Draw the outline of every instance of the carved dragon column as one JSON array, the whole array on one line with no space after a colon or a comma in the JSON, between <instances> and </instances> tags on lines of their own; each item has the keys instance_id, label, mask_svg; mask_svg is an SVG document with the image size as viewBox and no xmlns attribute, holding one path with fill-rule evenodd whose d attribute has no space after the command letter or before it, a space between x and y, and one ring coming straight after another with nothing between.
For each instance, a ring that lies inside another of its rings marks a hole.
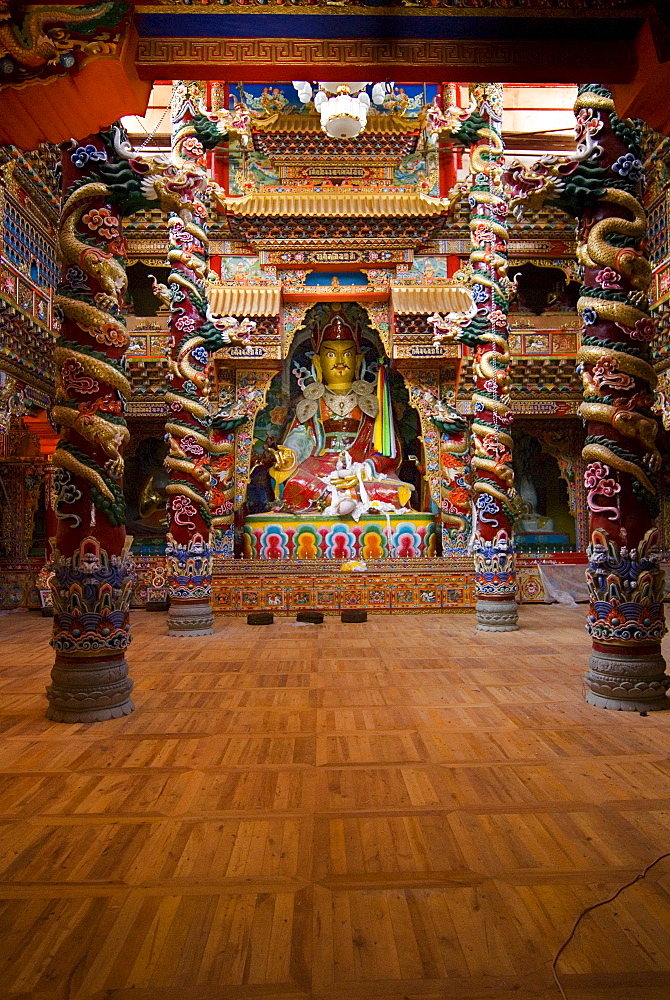
<instances>
[{"instance_id":1,"label":"carved dragon column","mask_svg":"<svg viewBox=\"0 0 670 1000\"><path fill-rule=\"evenodd\" d=\"M472 543L474 556L477 628L489 631L517 630L518 613L515 598L517 590L513 533L513 480L510 427L512 416L509 405L508 296L506 219L508 208L502 183L502 84L474 84L471 95L477 107L469 122L477 128L470 153L473 183L469 194L471 242L470 267L477 312L459 339L474 349L473 438L472 468L476 515Z\"/></svg>"},{"instance_id":2,"label":"carved dragon column","mask_svg":"<svg viewBox=\"0 0 670 1000\"><path fill-rule=\"evenodd\" d=\"M663 574L658 565L656 520L659 510L655 474L662 460L655 443L659 423L652 411L656 376L651 364L650 342L654 335L647 295L652 270L645 256L646 214L641 201L644 180L638 127L634 122L617 118L610 93L600 86L582 86L575 106L578 136L590 150L591 175L597 180L596 197L585 198L578 216L578 258L584 275L578 308L584 325L578 361L584 386L584 401L579 411L588 424L583 456L587 464L584 480L590 514L587 579L591 600L587 629L594 641L586 679L586 702L601 707L637 711L670 708L665 692L670 684L660 646L665 630L663 603Z\"/></svg>"},{"instance_id":3,"label":"carved dragon column","mask_svg":"<svg viewBox=\"0 0 670 1000\"><path fill-rule=\"evenodd\" d=\"M666 709L670 704L665 693L670 684L660 646L665 630L663 606L663 576L658 563L658 532L655 523L659 510L655 473L662 461L655 442L659 424L652 410L656 375L651 363L650 343L655 334L647 297L651 271L645 255L647 220L641 198L644 182L639 125L617 117L610 92L597 84L581 85L575 106L577 150L573 159L544 158L529 168L515 162L504 177L513 194L510 203L515 215L549 201L578 218L578 256L583 282L578 307L584 324L578 363L584 387L584 399L580 411L588 426L582 459L587 463L584 478L589 514L588 581L591 603L587 629L594 641L586 681L588 703L601 707L633 711Z\"/></svg>"},{"instance_id":4,"label":"carved dragon column","mask_svg":"<svg viewBox=\"0 0 670 1000\"><path fill-rule=\"evenodd\" d=\"M239 321L229 317L214 321L209 313L205 282L218 276L209 271L209 244L206 230L207 210L203 201L208 184L205 153L235 133L245 146L250 140L249 115L245 107L239 104L232 113L224 109L207 113L198 83L179 82L173 94L173 138L171 158L176 175L173 185L194 177L182 190L191 192L187 201L183 196L178 210L168 221L170 250L167 257L170 268L168 299L171 309L170 391L167 396L171 411L166 427L170 451L165 461L171 480L167 488L169 529L166 550L171 605L168 620L168 634L189 636L212 633L211 586L213 540L211 500L217 517L227 518L226 497L221 497L222 474L229 474L232 446L212 426L209 401L210 385L208 375L210 353L228 344L247 345L256 324L247 319ZM221 191L215 183L212 190Z\"/></svg>"},{"instance_id":5,"label":"carved dragon column","mask_svg":"<svg viewBox=\"0 0 670 1000\"><path fill-rule=\"evenodd\" d=\"M177 168L199 169L204 180L200 191L194 188L191 201L170 217L168 224L170 250L168 254L171 321L170 391L166 394L170 409L166 428L170 451L164 462L171 478L168 487L168 530L166 551L170 600L168 634L182 636L204 635L213 632L211 600L212 548L209 496L210 482L210 416L208 404L209 382L207 372L209 357L201 330L208 327L205 282L208 276L209 244L206 232L207 211L201 197L206 185L204 147L198 138L194 121L199 115L199 92L196 84L179 83L173 97L173 131L172 160Z\"/></svg>"},{"instance_id":6,"label":"carved dragon column","mask_svg":"<svg viewBox=\"0 0 670 1000\"><path fill-rule=\"evenodd\" d=\"M56 398L52 414L62 433L53 457L57 528L51 584L54 610L53 645L56 655L47 694L49 702L47 717L55 721L75 723L100 721L128 714L133 710L125 651L130 640L129 609L133 570L125 528L125 506L121 487L123 448L128 438L122 403L131 392L122 364L128 340L123 315L126 288L125 249L116 203L98 170L107 162L111 146L97 133L68 148L62 156L63 198L59 234L63 276L56 302L63 320L53 356L57 367Z\"/></svg>"}]
</instances>

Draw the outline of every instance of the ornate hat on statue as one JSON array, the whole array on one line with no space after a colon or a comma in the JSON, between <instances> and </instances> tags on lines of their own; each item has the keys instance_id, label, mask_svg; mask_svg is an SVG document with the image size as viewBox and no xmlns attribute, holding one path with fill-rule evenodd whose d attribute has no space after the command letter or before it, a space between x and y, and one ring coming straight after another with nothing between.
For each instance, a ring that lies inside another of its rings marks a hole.
<instances>
[{"instance_id":1,"label":"ornate hat on statue","mask_svg":"<svg viewBox=\"0 0 670 1000\"><path fill-rule=\"evenodd\" d=\"M312 338L312 342L315 352L319 350L323 341L346 341L350 340L355 343L357 350L360 350L361 344L361 333L359 327L350 325L341 313L335 313L324 325L319 328L315 328Z\"/></svg>"}]
</instances>

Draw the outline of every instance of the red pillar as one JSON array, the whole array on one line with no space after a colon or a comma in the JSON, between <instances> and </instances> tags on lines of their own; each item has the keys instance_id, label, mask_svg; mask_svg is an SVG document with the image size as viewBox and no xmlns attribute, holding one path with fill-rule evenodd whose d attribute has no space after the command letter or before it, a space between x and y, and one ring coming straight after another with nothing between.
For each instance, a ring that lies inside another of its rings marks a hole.
<instances>
[{"instance_id":1,"label":"red pillar","mask_svg":"<svg viewBox=\"0 0 670 1000\"><path fill-rule=\"evenodd\" d=\"M170 598L168 634L179 636L203 635L213 632L213 617L211 605L212 541L210 499L210 470L208 353L199 332L206 324L207 302L205 287L209 258L209 245L206 233L206 208L200 197L206 183L204 151L192 123L198 112L198 84L180 83L174 94L172 159L179 165L202 174L202 185L193 189L191 200L168 222L171 305L171 330L170 387L167 396L171 409L166 426L170 449L164 464L170 473L168 511L167 561Z\"/></svg>"},{"instance_id":2,"label":"red pillar","mask_svg":"<svg viewBox=\"0 0 670 1000\"><path fill-rule=\"evenodd\" d=\"M652 409L657 376L651 363L650 342L655 332L649 309L648 292L651 274L646 254L647 219L642 200L644 173L639 124L617 116L610 91L600 85L581 85L576 103L578 147L574 159L540 161L529 168L514 163L505 178L513 193L511 204L518 216L526 205L535 208L550 200L578 219L578 260L582 269L582 287L578 307L583 323L578 363L585 393L580 413L588 425L583 455L586 465L584 480L590 514L587 577L591 606L586 628L593 641L586 681L586 701L595 706L628 711L662 710L670 707L666 692L670 684L660 646L665 629L663 602L663 575L659 563L657 519L659 507L656 473L662 459L655 441L659 423Z\"/></svg>"},{"instance_id":3,"label":"red pillar","mask_svg":"<svg viewBox=\"0 0 670 1000\"><path fill-rule=\"evenodd\" d=\"M480 630L505 631L518 629L517 591L512 508L513 486L511 422L512 414L509 403L508 303L506 201L502 181L503 146L502 139L502 84L477 84L472 88L477 100L476 113L482 120L469 154L475 179L470 192L471 214L470 226L472 248L470 256L478 313L467 330L478 337L468 345L474 347L473 438L472 468L474 475L476 522L473 532L477 626Z\"/></svg>"},{"instance_id":4,"label":"red pillar","mask_svg":"<svg viewBox=\"0 0 670 1000\"><path fill-rule=\"evenodd\" d=\"M125 250L119 215L110 191L97 172L99 164L107 162L111 148L98 133L65 150L62 157L63 201L58 235L64 274L56 302L64 318L54 353L57 368L56 399L51 415L61 429L61 437L52 459L58 519L51 585L54 609L53 645L56 655L47 694L49 719L74 723L100 721L130 713L133 708L125 651L130 639L129 609L133 570L125 528L125 506L121 485L124 446L129 436L123 415L123 404L131 390L121 365L128 341L123 314L126 287Z\"/></svg>"}]
</instances>

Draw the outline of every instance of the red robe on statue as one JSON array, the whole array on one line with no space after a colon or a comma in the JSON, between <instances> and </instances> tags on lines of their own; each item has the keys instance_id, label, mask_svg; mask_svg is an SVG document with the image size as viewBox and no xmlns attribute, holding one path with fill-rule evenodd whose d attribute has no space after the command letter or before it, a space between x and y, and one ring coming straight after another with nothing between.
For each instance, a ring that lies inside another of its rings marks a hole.
<instances>
[{"instance_id":1,"label":"red robe on statue","mask_svg":"<svg viewBox=\"0 0 670 1000\"><path fill-rule=\"evenodd\" d=\"M358 405L345 416L340 416L332 411L324 399L320 399L318 411L311 417L301 422L295 417L284 440L285 446L293 449L298 457L298 465L284 486L281 498L288 509L295 513L317 512L317 501L330 498L330 489L326 479L334 471L343 452L348 452L353 462L366 464L365 488L370 500L388 503L400 510L407 502L411 487L400 480L395 472L400 459L381 455L374 451L375 418L363 412Z\"/></svg>"}]
</instances>

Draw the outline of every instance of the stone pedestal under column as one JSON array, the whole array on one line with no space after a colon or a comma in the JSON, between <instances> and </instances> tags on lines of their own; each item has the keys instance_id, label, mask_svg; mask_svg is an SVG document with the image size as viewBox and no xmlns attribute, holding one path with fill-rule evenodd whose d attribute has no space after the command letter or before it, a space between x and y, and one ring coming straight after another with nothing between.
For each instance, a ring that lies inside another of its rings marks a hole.
<instances>
[{"instance_id":1,"label":"stone pedestal under column","mask_svg":"<svg viewBox=\"0 0 670 1000\"><path fill-rule=\"evenodd\" d=\"M665 662L659 647L653 652L642 652L636 655L621 647L615 647L610 650L593 649L589 662L589 670L584 678L588 689L585 698L588 704L607 709L633 711L658 711L670 708L670 700L666 694L670 683L670 679L665 673Z\"/></svg>"},{"instance_id":2,"label":"stone pedestal under column","mask_svg":"<svg viewBox=\"0 0 670 1000\"><path fill-rule=\"evenodd\" d=\"M478 599L475 605L477 625L477 630L488 631L513 631L518 630L518 608L515 600L488 600Z\"/></svg>"},{"instance_id":3,"label":"stone pedestal under column","mask_svg":"<svg viewBox=\"0 0 670 1000\"><path fill-rule=\"evenodd\" d=\"M48 707L46 715L51 721L71 723L86 723L103 721L128 715L133 711L134 705L130 697L134 684L128 676L128 665L124 656L111 659L80 658L57 654L51 674L51 684L47 687Z\"/></svg>"},{"instance_id":4,"label":"stone pedestal under column","mask_svg":"<svg viewBox=\"0 0 670 1000\"><path fill-rule=\"evenodd\" d=\"M207 603L193 603L171 598L170 607L167 619L168 635L184 637L205 635L213 632L214 619L211 605Z\"/></svg>"}]
</instances>

